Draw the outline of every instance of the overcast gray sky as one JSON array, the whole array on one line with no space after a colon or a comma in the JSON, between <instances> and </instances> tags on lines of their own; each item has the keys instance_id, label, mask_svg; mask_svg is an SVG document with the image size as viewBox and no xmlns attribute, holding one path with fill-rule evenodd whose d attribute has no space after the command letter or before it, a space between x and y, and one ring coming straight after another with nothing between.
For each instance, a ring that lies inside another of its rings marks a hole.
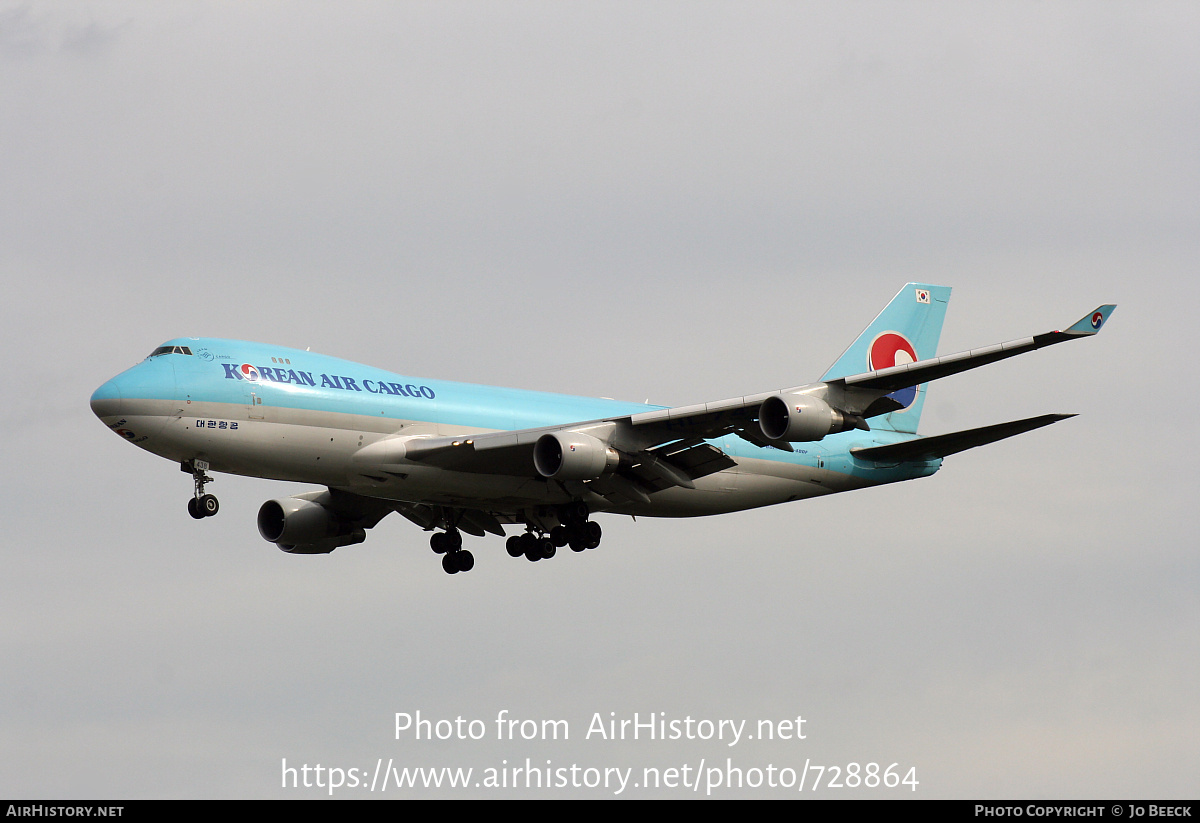
<instances>
[{"instance_id":1,"label":"overcast gray sky","mask_svg":"<svg viewBox=\"0 0 1200 823\"><path fill-rule=\"evenodd\" d=\"M281 789L282 762L371 771L380 758L401 766L621 768L793 768L875 762L916 768L919 797L1192 797L1200 791L1200 565L1195 544L1198 268L1200 233L1200 15L1194 3L0 3L0 342L3 575L0 579L0 795L36 797L304 797L323 791ZM221 515L196 523L184 509L192 484L174 465L122 443L89 413L89 393L165 340L186 334L250 339L316 350L407 374L672 404L694 403L816 379L906 280L954 286L941 353L1062 327L1103 301L1121 305L1102 335L935 383L921 426L929 435L1049 412L1079 412L1071 421L951 458L932 479L723 517L676 521L603 518L604 546L537 564L508 558L499 539L471 542L478 563L470 575L445 576L420 530L394 516L362 543L322 557L289 557L258 538L253 517L262 501L306 488L220 475ZM621 718L806 720L803 741L606 741L584 737L594 713ZM487 721L486 740L430 742L394 736L395 712ZM569 741L496 741L494 719L502 709L515 719L567 719ZM417 796L611 796L598 789L413 791ZM813 796L914 796L910 790L823 789ZM716 796L796 796L796 790L722 790ZM625 795L660 797L691 791L631 789Z\"/></svg>"}]
</instances>

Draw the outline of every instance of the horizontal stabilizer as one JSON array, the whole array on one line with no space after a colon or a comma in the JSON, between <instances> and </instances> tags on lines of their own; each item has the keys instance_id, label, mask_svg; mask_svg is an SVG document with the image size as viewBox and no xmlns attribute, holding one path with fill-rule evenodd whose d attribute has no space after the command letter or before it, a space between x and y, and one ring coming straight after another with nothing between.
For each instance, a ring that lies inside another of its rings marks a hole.
<instances>
[{"instance_id":1,"label":"horizontal stabilizer","mask_svg":"<svg viewBox=\"0 0 1200 823\"><path fill-rule=\"evenodd\" d=\"M851 449L851 455L860 459L889 463L936 459L1014 436L1075 416L1071 414L1048 414L1031 418L935 436L915 439L890 445Z\"/></svg>"}]
</instances>

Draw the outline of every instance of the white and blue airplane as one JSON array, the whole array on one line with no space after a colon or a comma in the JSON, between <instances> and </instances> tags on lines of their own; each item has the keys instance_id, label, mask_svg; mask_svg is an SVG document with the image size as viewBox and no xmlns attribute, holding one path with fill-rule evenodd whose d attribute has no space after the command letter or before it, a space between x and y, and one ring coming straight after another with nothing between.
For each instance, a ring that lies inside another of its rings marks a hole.
<instances>
[{"instance_id":1,"label":"white and blue airplane","mask_svg":"<svg viewBox=\"0 0 1200 823\"><path fill-rule=\"evenodd\" d=\"M524 528L506 540L509 555L534 561L551 557L564 545L578 552L599 545L602 532L592 513L684 517L731 512L932 475L948 455L1045 426L1073 415L1051 414L925 438L916 434L927 382L1060 342L1096 334L1116 306L1102 305L1069 328L935 358L951 288L909 282L816 383L695 405L669 407L413 378L306 351L223 339L180 338L156 347L145 360L103 384L91 397L91 409L114 432L143 449L176 462L195 479L188 512L197 520L218 513L218 500L204 490L211 471L321 485L327 489L265 502L256 517L261 536L291 554L321 554L358 542L388 513L398 512L432 534L430 544L450 574L473 568L474 556L462 546L462 533L504 535L506 524Z\"/></svg>"}]
</instances>

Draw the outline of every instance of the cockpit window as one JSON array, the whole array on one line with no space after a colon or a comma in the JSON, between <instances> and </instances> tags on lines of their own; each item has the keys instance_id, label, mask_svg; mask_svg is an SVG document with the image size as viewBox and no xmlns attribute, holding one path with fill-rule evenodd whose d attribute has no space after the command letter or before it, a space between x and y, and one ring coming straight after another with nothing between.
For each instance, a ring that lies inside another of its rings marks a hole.
<instances>
[{"instance_id":1,"label":"cockpit window","mask_svg":"<svg viewBox=\"0 0 1200 823\"><path fill-rule=\"evenodd\" d=\"M151 352L149 358L167 354L175 354L192 355L191 347L183 346L160 346Z\"/></svg>"}]
</instances>

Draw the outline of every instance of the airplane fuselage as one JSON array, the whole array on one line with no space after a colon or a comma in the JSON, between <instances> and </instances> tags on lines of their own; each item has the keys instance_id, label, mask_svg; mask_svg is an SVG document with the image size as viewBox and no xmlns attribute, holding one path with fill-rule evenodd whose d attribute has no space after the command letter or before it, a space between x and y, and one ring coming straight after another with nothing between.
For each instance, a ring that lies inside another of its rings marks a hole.
<instances>
[{"instance_id":1,"label":"airplane fuselage","mask_svg":"<svg viewBox=\"0 0 1200 823\"><path fill-rule=\"evenodd\" d=\"M114 431L141 448L176 462L205 461L214 471L327 486L381 499L517 511L528 506L566 503L575 495L561 484L539 477L467 472L412 463L402 472L383 474L355 457L386 438L417 436L445 437L560 425L636 414L665 407L636 403L414 378L315 353L248 342L185 337L163 344L156 354L104 384L92 397L93 411ZM710 441L737 464L696 481L694 489L675 487L657 492L648 502L634 501L620 507L598 502L592 508L646 516L691 516L735 511L933 474L941 460L886 466L850 457L850 446L883 444L900 439L894 433L851 431L790 451L755 446L730 435Z\"/></svg>"}]
</instances>

